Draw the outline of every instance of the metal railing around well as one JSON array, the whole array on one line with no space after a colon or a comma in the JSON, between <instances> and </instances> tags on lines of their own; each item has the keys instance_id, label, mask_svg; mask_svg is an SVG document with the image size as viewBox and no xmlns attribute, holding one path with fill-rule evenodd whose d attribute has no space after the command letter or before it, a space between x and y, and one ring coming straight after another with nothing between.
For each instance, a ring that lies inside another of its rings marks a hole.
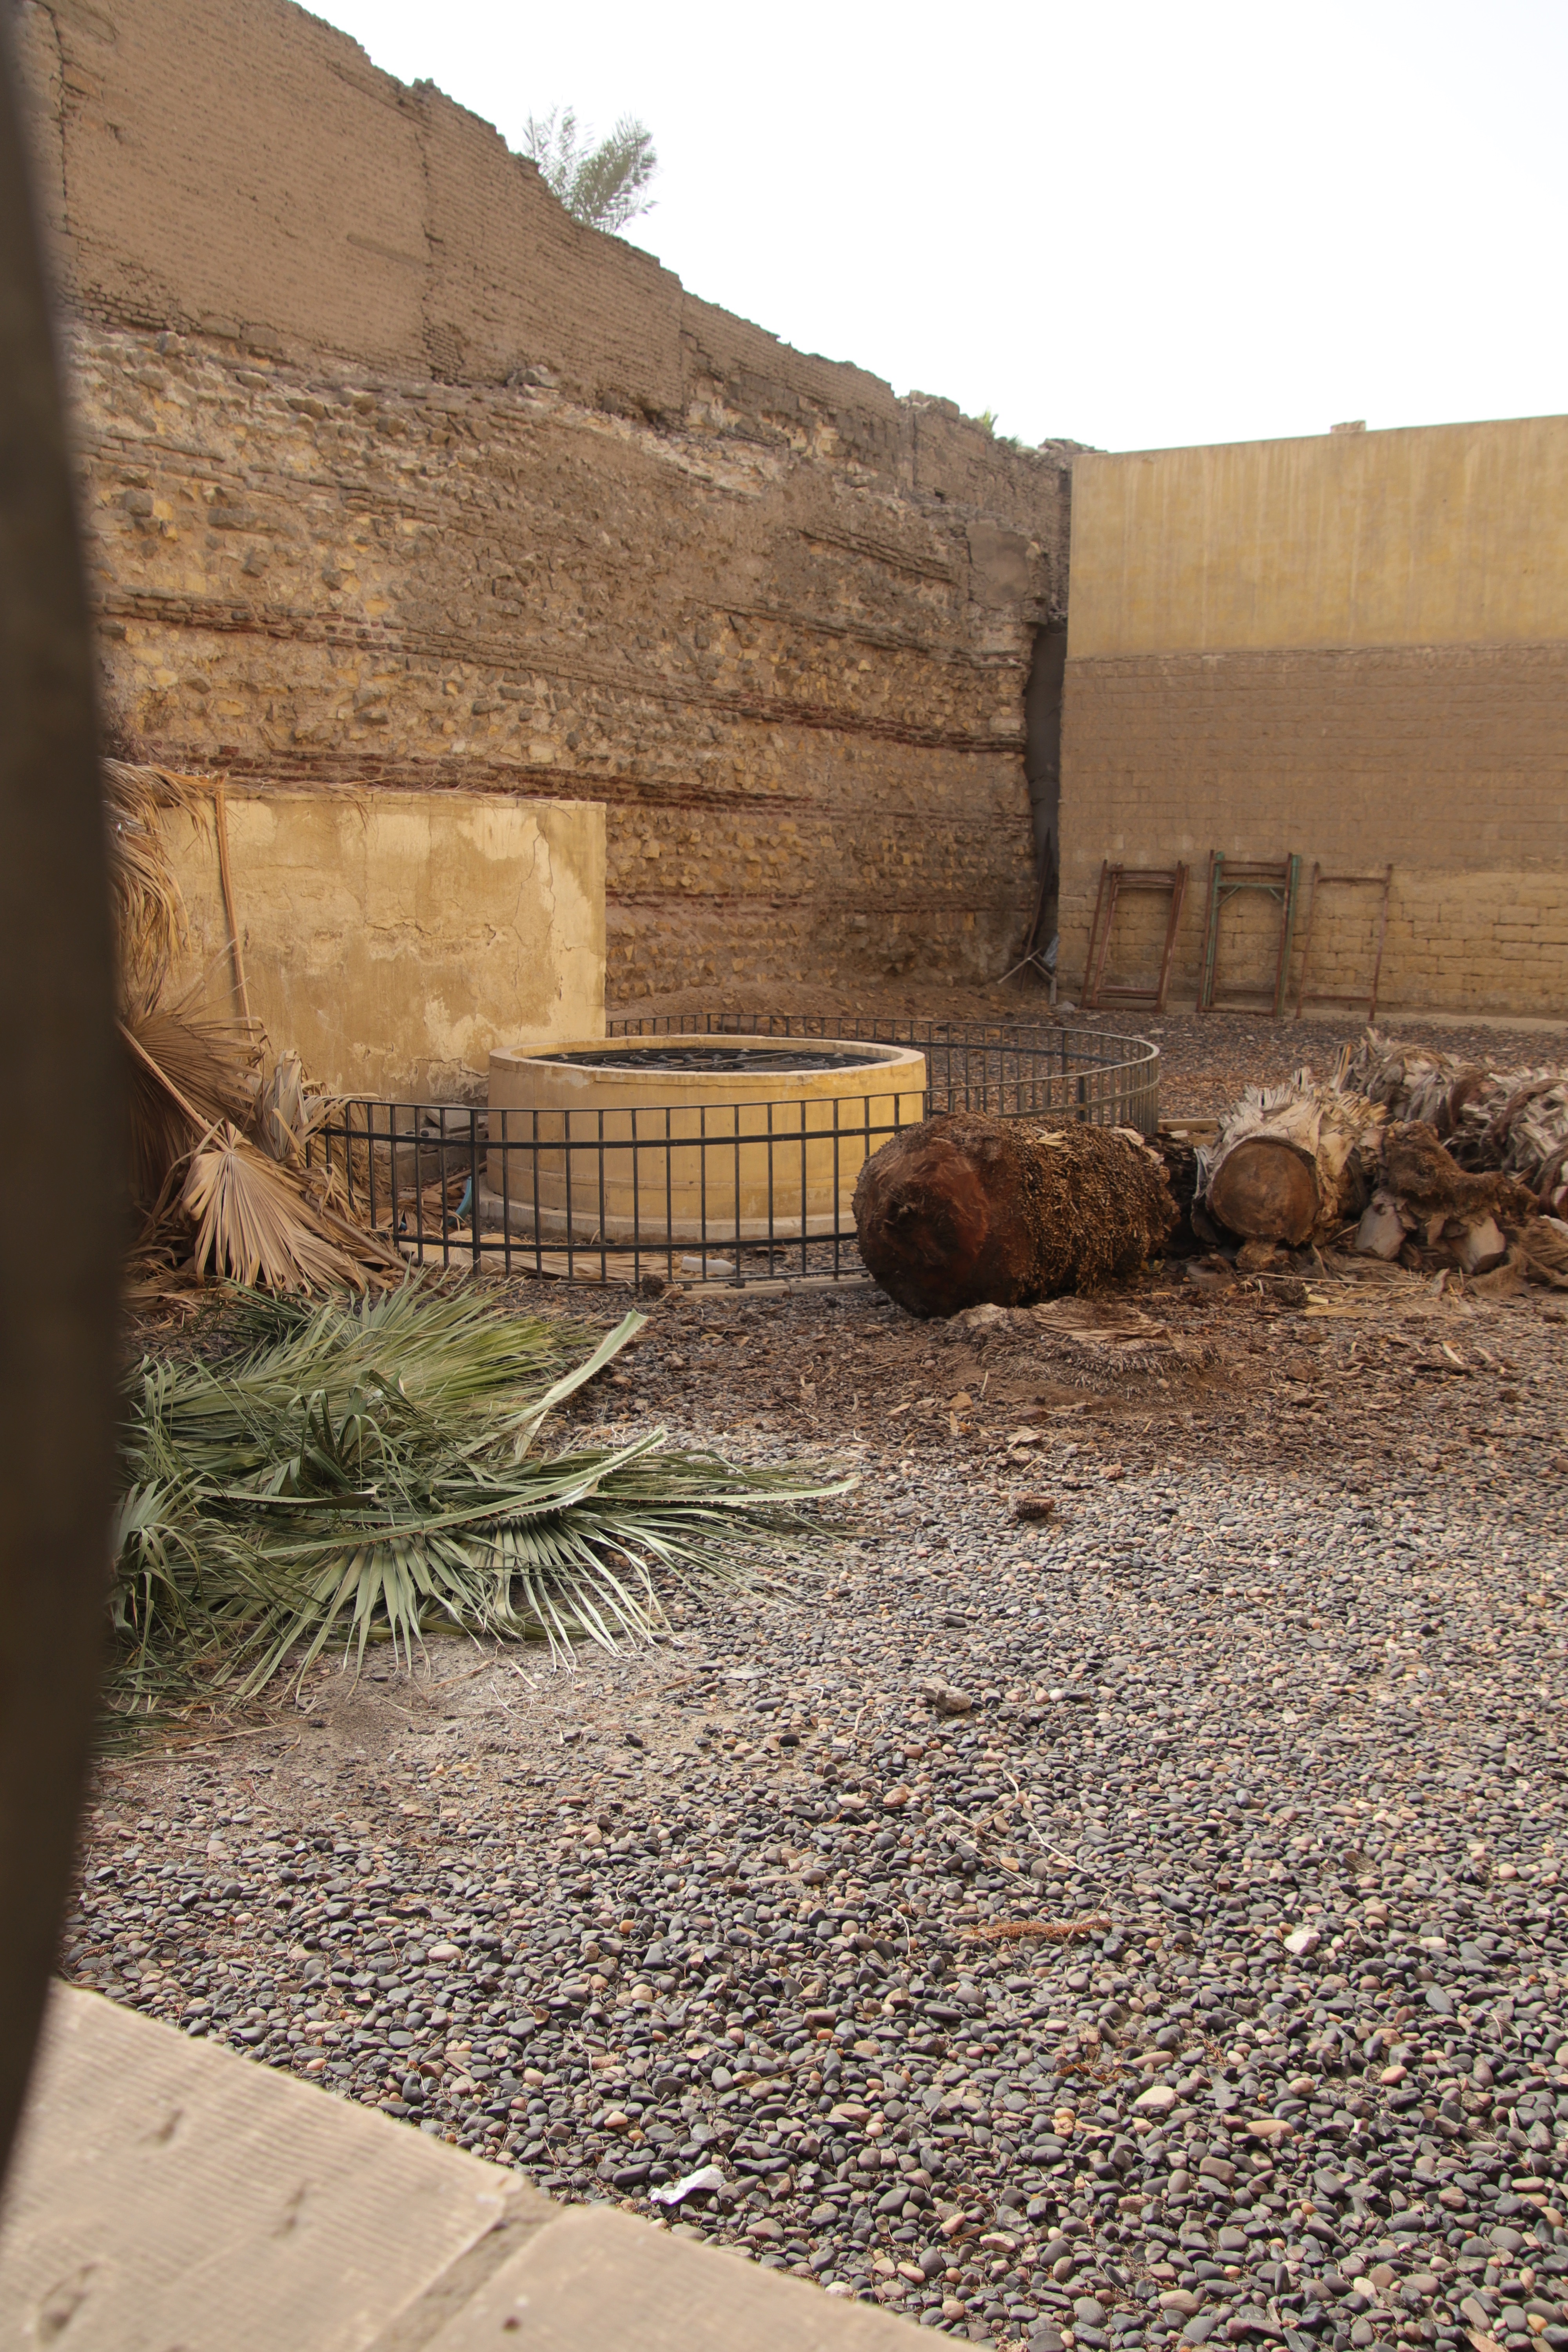
<instances>
[{"instance_id":1,"label":"metal railing around well","mask_svg":"<svg viewBox=\"0 0 1568 2352\"><path fill-rule=\"evenodd\" d=\"M966 1109L1010 1118L1071 1118L1154 1132L1159 1122L1159 1048L1144 1040L1032 1024L930 1024L845 1016L697 1013L612 1019L609 1039L735 1035L857 1041L915 1049L926 1058L924 1097L894 1093L890 1076L863 1096L826 1096L781 1102L573 1110L505 1109L353 1099L339 1105L310 1139L310 1157L333 1171L355 1213L389 1235L413 1263L638 1286L700 1282L739 1287L760 1282L863 1279L850 1202L860 1167L889 1138L929 1115Z\"/></svg>"}]
</instances>

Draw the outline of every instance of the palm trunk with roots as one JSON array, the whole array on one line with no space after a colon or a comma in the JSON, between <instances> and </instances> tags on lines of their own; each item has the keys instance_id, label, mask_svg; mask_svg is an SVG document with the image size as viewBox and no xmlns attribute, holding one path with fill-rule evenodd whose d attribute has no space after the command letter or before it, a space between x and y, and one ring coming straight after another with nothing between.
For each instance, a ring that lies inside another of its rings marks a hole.
<instances>
[{"instance_id":1,"label":"palm trunk with roots","mask_svg":"<svg viewBox=\"0 0 1568 2352\"><path fill-rule=\"evenodd\" d=\"M897 1136L864 1163L853 1204L860 1255L880 1287L914 1315L944 1317L977 1304L1026 1305L1071 1290L1090 1290L1131 1273L1163 1248L1180 1216L1161 1153L1131 1129L1108 1129L1068 1120L1052 1129L965 1112L936 1117Z\"/></svg>"}]
</instances>

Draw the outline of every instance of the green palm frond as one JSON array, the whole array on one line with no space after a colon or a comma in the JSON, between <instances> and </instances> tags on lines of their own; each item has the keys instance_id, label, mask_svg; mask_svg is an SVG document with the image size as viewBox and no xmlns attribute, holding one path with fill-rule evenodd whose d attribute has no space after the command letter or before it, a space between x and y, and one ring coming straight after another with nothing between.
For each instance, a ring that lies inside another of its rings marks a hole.
<instances>
[{"instance_id":1,"label":"green palm frond","mask_svg":"<svg viewBox=\"0 0 1568 2352\"><path fill-rule=\"evenodd\" d=\"M143 1360L127 1387L113 1602L122 1706L150 1705L196 1661L241 1696L258 1692L300 1648L304 1670L336 1636L360 1659L370 1639L388 1639L405 1660L426 1631L441 1624L474 1634L545 1641L555 1652L649 1636L663 1617L660 1591L679 1583L751 1582L821 1549L829 1533L805 1507L845 1490L845 1480L801 1471L738 1469L710 1454L667 1451L659 1430L623 1446L541 1457L531 1451L543 1420L634 1339L646 1318L634 1314L600 1339L578 1324L504 1314L480 1301L414 1280L373 1302L310 1308L251 1294L236 1309L240 1351L219 1364Z\"/></svg>"},{"instance_id":2,"label":"green palm frond","mask_svg":"<svg viewBox=\"0 0 1568 2352\"><path fill-rule=\"evenodd\" d=\"M616 233L654 205L648 190L659 166L651 134L638 119L624 115L595 146L570 107L553 108L543 118L528 117L522 144L553 194L577 220L609 233Z\"/></svg>"}]
</instances>

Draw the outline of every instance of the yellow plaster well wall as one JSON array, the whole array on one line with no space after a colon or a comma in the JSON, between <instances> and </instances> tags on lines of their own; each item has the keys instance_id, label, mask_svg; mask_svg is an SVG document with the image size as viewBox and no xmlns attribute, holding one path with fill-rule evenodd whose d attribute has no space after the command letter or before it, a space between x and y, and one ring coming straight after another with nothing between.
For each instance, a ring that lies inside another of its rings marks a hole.
<instances>
[{"instance_id":1,"label":"yellow plaster well wall","mask_svg":"<svg viewBox=\"0 0 1568 2352\"><path fill-rule=\"evenodd\" d=\"M400 1099L466 1099L483 1093L492 1048L604 1034L605 817L602 806L482 794L395 792L378 786L374 793L230 788L226 801L233 882L250 1005L277 1050L297 1049L312 1076L340 1090ZM176 985L203 984L209 1006L226 1014L236 1008L212 818L173 818L169 833L192 935Z\"/></svg>"}]
</instances>

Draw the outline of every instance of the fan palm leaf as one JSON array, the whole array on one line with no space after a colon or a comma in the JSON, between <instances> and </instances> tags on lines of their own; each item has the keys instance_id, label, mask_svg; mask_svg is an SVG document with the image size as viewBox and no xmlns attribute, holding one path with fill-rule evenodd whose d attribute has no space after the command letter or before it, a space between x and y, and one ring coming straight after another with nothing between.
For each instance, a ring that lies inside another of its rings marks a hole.
<instances>
[{"instance_id":1,"label":"fan palm leaf","mask_svg":"<svg viewBox=\"0 0 1568 2352\"><path fill-rule=\"evenodd\" d=\"M259 1045L241 1025L195 1013L189 997L170 1007L138 992L121 1013L121 1031L126 1048L132 1192L139 1207L150 1211L161 1199L171 1175L218 1122L247 1123L255 1107Z\"/></svg>"},{"instance_id":2,"label":"fan palm leaf","mask_svg":"<svg viewBox=\"0 0 1568 2352\"><path fill-rule=\"evenodd\" d=\"M259 1691L296 1651L303 1672L336 1637L358 1659L371 1639L388 1638L403 1660L435 1623L481 1635L544 1640L555 1653L649 1636L661 1619L660 1589L679 1583L747 1584L820 1549L826 1532L805 1509L846 1485L820 1473L733 1468L710 1454L668 1451L658 1429L622 1445L542 1457L531 1451L543 1421L634 1339L647 1318L634 1314L599 1339L577 1325L506 1315L479 1300L412 1281L354 1309L332 1303L311 1311L252 1293L237 1311L242 1350L222 1364L144 1360L128 1386L115 1603L126 1700L147 1699L195 1656L240 1696Z\"/></svg>"},{"instance_id":3,"label":"fan palm leaf","mask_svg":"<svg viewBox=\"0 0 1568 2352\"><path fill-rule=\"evenodd\" d=\"M209 1266L243 1286L285 1291L364 1290L371 1276L403 1276L402 1261L386 1243L340 1217L310 1196L309 1172L285 1167L261 1150L227 1121L216 1138L192 1154L180 1204L197 1228L192 1255L198 1274Z\"/></svg>"}]
</instances>

